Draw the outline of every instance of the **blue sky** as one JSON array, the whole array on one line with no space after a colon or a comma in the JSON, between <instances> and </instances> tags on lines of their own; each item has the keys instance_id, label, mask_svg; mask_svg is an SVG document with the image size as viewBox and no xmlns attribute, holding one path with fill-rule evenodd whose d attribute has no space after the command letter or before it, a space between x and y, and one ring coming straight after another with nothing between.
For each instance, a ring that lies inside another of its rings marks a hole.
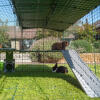
<instances>
[{"instance_id":1,"label":"blue sky","mask_svg":"<svg viewBox=\"0 0 100 100\"><path fill-rule=\"evenodd\" d=\"M0 18L3 22L4 21L8 20L8 24L10 25L14 25L15 23L14 24L15 19L16 19L14 14L13 13L12 7L11 6L9 2L11 0L0 0Z\"/></svg>"},{"instance_id":2,"label":"blue sky","mask_svg":"<svg viewBox=\"0 0 100 100\"><path fill-rule=\"evenodd\" d=\"M95 22L99 20L100 20L100 6L99 6L93 10L82 18L81 17L81 22L82 20L84 24L86 21L87 18L88 20L88 21L91 25L93 21L93 24Z\"/></svg>"},{"instance_id":3,"label":"blue sky","mask_svg":"<svg viewBox=\"0 0 100 100\"><path fill-rule=\"evenodd\" d=\"M16 24L15 19L16 21L16 17L13 13L12 8L9 2L11 0L0 0L0 18L3 22L4 21L8 19L8 25L15 25ZM83 17L83 18L80 19L85 23L87 17L89 23L92 23L92 16L93 16L93 22L97 22L95 21L100 20L100 6L97 7L97 8L93 10L93 15L92 14L91 16L91 12Z\"/></svg>"}]
</instances>

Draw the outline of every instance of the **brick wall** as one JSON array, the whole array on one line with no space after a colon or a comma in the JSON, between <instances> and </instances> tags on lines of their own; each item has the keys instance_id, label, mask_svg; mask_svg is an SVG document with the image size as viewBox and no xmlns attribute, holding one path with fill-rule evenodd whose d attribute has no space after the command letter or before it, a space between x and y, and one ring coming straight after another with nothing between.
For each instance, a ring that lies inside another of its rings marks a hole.
<instances>
[{"instance_id":1,"label":"brick wall","mask_svg":"<svg viewBox=\"0 0 100 100\"><path fill-rule=\"evenodd\" d=\"M95 60L96 63L100 63L100 53L82 53L84 54L80 54L80 56L83 60L84 61L87 63L94 63Z\"/></svg>"},{"instance_id":2,"label":"brick wall","mask_svg":"<svg viewBox=\"0 0 100 100\"><path fill-rule=\"evenodd\" d=\"M82 53L84 54L80 54L81 59L86 63L94 63L94 56L95 58L95 62L98 64L100 64L100 53ZM58 63L66 63L65 59L63 58L59 60Z\"/></svg>"}]
</instances>

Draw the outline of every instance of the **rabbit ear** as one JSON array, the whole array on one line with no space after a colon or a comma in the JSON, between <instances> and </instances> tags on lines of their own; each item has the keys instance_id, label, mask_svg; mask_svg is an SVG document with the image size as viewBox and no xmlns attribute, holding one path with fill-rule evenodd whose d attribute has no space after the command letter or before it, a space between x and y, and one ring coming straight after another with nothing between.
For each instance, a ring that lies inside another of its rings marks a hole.
<instances>
[{"instance_id":1,"label":"rabbit ear","mask_svg":"<svg viewBox=\"0 0 100 100\"><path fill-rule=\"evenodd\" d=\"M57 63L56 61L56 65L57 67Z\"/></svg>"},{"instance_id":2,"label":"rabbit ear","mask_svg":"<svg viewBox=\"0 0 100 100\"><path fill-rule=\"evenodd\" d=\"M68 40L67 42L66 40L66 46L70 45L69 44Z\"/></svg>"},{"instance_id":3,"label":"rabbit ear","mask_svg":"<svg viewBox=\"0 0 100 100\"><path fill-rule=\"evenodd\" d=\"M57 67L57 63L56 63L54 67Z\"/></svg>"}]
</instances>

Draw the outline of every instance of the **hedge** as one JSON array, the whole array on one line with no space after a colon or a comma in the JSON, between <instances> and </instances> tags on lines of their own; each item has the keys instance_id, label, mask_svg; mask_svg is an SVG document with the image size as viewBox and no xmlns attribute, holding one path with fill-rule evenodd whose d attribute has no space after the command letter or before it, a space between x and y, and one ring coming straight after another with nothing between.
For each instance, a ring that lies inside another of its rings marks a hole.
<instances>
[{"instance_id":1,"label":"hedge","mask_svg":"<svg viewBox=\"0 0 100 100\"><path fill-rule=\"evenodd\" d=\"M69 47L69 48L74 49L79 52L82 53L91 53L93 50L92 44L85 40L75 40L73 41L72 41Z\"/></svg>"},{"instance_id":2,"label":"hedge","mask_svg":"<svg viewBox=\"0 0 100 100\"><path fill-rule=\"evenodd\" d=\"M39 52L34 52L36 53L32 52L31 51L30 56L33 61L44 62L53 62L51 63L55 62L59 61L58 60L62 58L63 54L62 56L62 53L58 52L45 52L47 53ZM31 48L31 50L38 50L36 51L41 50L51 50L51 48L53 44L53 43L58 42L60 42L60 39L53 37L50 37L46 38L38 40L35 42L34 43Z\"/></svg>"}]
</instances>

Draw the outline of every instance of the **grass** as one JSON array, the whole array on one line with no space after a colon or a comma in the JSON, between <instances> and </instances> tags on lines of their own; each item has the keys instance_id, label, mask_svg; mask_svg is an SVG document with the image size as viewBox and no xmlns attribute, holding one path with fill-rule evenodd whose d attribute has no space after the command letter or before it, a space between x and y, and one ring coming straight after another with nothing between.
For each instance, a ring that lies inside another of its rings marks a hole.
<instances>
[{"instance_id":1,"label":"grass","mask_svg":"<svg viewBox=\"0 0 100 100\"><path fill-rule=\"evenodd\" d=\"M0 76L0 100L100 100L100 98L92 98L88 97L82 89L77 80L73 74L69 67L66 67L69 69L69 73L68 74L64 74L52 73L51 70L52 64L47 64L45 65L16 65L16 72L12 73L1 73ZM99 76L100 74L100 65L97 66L99 67L97 67L99 71L97 72ZM94 66L90 67L93 68L93 67Z\"/></svg>"},{"instance_id":2,"label":"grass","mask_svg":"<svg viewBox=\"0 0 100 100\"><path fill-rule=\"evenodd\" d=\"M91 64L87 65L89 66L91 70L95 73L98 78L100 78L100 64L95 64L97 65Z\"/></svg>"}]
</instances>

